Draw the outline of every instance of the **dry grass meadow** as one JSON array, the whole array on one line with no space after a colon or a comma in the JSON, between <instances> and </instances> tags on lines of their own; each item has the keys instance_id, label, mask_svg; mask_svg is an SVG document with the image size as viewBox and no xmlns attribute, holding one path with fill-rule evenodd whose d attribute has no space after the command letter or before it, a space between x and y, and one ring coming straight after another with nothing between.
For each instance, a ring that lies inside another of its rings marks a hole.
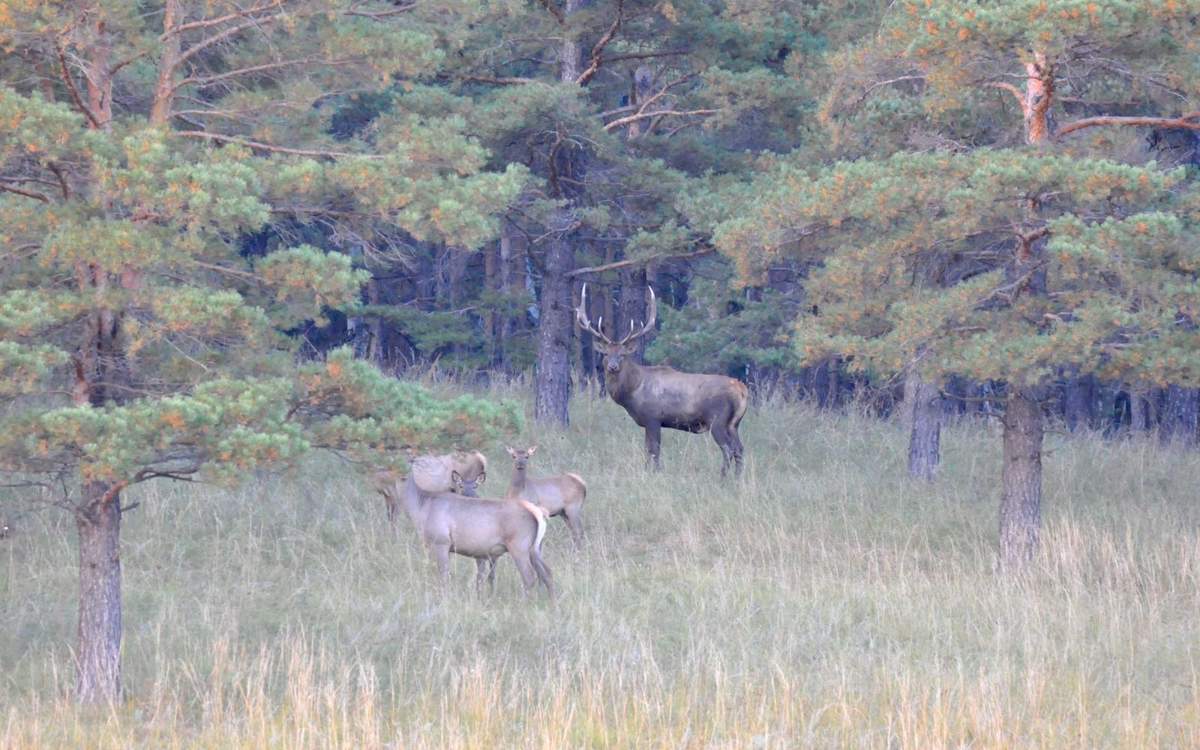
<instances>
[{"instance_id":1,"label":"dry grass meadow","mask_svg":"<svg viewBox=\"0 0 1200 750\"><path fill-rule=\"evenodd\" d=\"M999 465L997 428L979 423L954 426L944 434L944 474L932 488L904 479L904 435L895 424L786 404L752 408L743 426L749 464L742 482L718 482L719 452L709 438L664 432L664 473L650 475L643 467L640 433L615 404L580 398L569 433L540 435L534 472L576 470L589 481L587 548L576 556L561 520L552 520L546 554L562 593L557 603L522 598L512 561L501 560L497 595L481 602L473 596L471 562L458 557L451 595L439 596L430 563L408 523L391 533L380 501L349 468L329 458L312 460L296 477L260 477L232 492L201 486L157 484L132 492L123 535L126 700L110 710L80 711L70 703L76 579L73 525L58 511L21 516L0 545L0 748L100 748L866 747L877 748L1200 748L1200 455L1145 442L1049 436L1043 554L1021 580L1003 580L994 571ZM496 445L488 489L500 494L508 482L508 459Z\"/></svg>"}]
</instances>

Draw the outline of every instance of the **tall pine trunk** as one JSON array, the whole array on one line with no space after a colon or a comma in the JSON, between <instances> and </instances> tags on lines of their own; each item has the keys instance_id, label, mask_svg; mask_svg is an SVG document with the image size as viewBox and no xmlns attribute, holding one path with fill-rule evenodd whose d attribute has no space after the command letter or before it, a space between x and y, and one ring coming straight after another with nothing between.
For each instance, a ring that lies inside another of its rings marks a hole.
<instances>
[{"instance_id":1,"label":"tall pine trunk","mask_svg":"<svg viewBox=\"0 0 1200 750\"><path fill-rule=\"evenodd\" d=\"M569 424L570 373L570 344L573 331L570 299L571 281L566 275L574 266L574 250L566 236L555 239L547 255L541 298L535 390L534 416L537 421L565 426Z\"/></svg>"},{"instance_id":2,"label":"tall pine trunk","mask_svg":"<svg viewBox=\"0 0 1200 750\"><path fill-rule=\"evenodd\" d=\"M1000 555L1002 568L1009 570L1018 570L1033 557L1039 542L1041 508L1043 421L1040 404L1031 394L1014 386L1010 392L1003 419L1003 484L1000 514Z\"/></svg>"},{"instance_id":3,"label":"tall pine trunk","mask_svg":"<svg viewBox=\"0 0 1200 750\"><path fill-rule=\"evenodd\" d=\"M937 386L922 379L917 372L911 371L906 375L904 409L909 428L908 470L910 477L930 481L935 478L940 461L941 398Z\"/></svg>"},{"instance_id":4,"label":"tall pine trunk","mask_svg":"<svg viewBox=\"0 0 1200 750\"><path fill-rule=\"evenodd\" d=\"M1064 386L1063 407L1064 417L1068 430L1073 432L1082 429L1088 429L1093 425L1095 410L1095 391L1096 387L1095 378L1089 374L1081 377L1072 377L1067 380Z\"/></svg>"},{"instance_id":5,"label":"tall pine trunk","mask_svg":"<svg viewBox=\"0 0 1200 750\"><path fill-rule=\"evenodd\" d=\"M84 485L82 506L75 512L79 543L79 590L78 639L76 657L77 699L83 703L111 703L119 699L121 687L120 652L122 633L121 571L119 547L120 519L119 495L105 484L92 482Z\"/></svg>"},{"instance_id":6,"label":"tall pine trunk","mask_svg":"<svg viewBox=\"0 0 1200 750\"><path fill-rule=\"evenodd\" d=\"M566 427L569 423L570 374L570 355L573 324L570 294L572 280L566 276L574 267L574 249L571 243L571 228L575 224L573 209L574 199L556 176L570 176L575 184L581 182L581 164L569 145L559 144L550 154L551 183L558 197L568 199L568 204L555 212L553 219L557 230L546 256L540 310L535 386L534 417L536 421ZM580 73L581 49L578 41L569 37L561 42L558 51L560 65L559 78L564 84L575 85ZM583 0L567 0L563 15L568 18L582 8ZM568 191L574 195L578 188Z\"/></svg>"},{"instance_id":7,"label":"tall pine trunk","mask_svg":"<svg viewBox=\"0 0 1200 750\"><path fill-rule=\"evenodd\" d=\"M1159 428L1159 437L1163 443L1177 442L1190 447L1197 443L1197 433L1200 428L1200 390L1171 385L1166 390Z\"/></svg>"}]
</instances>

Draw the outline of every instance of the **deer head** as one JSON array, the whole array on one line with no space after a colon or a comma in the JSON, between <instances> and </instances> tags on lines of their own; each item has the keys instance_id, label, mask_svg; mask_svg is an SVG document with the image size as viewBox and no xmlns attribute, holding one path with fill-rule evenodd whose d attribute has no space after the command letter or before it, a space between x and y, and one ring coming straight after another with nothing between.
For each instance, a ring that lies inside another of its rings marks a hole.
<instances>
[{"instance_id":1,"label":"deer head","mask_svg":"<svg viewBox=\"0 0 1200 750\"><path fill-rule=\"evenodd\" d=\"M451 475L452 489L455 493L466 496L473 497L478 497L478 487L484 483L486 479L486 472L481 472L477 475L471 478L466 478L457 471L452 471Z\"/></svg>"},{"instance_id":2,"label":"deer head","mask_svg":"<svg viewBox=\"0 0 1200 750\"><path fill-rule=\"evenodd\" d=\"M586 283L582 286L581 303L576 309L576 319L580 327L594 335L593 347L603 355L605 371L614 375L619 372L629 356L637 350L636 340L653 330L656 320L656 299L652 288L648 286L648 317L639 330L631 319L629 333L615 342L602 332L602 317L598 319L597 325L593 326L588 318L586 311Z\"/></svg>"},{"instance_id":3,"label":"deer head","mask_svg":"<svg viewBox=\"0 0 1200 750\"><path fill-rule=\"evenodd\" d=\"M507 451L514 463L514 469L518 471L523 471L527 468L529 461L537 450L538 446L534 445L524 450L511 448L506 446Z\"/></svg>"}]
</instances>

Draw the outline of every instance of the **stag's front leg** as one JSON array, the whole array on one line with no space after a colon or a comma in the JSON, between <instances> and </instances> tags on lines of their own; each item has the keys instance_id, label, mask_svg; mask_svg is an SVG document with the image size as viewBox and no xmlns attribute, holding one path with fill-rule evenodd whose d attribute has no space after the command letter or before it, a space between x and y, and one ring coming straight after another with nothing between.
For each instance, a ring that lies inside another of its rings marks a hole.
<instances>
[{"instance_id":1,"label":"stag's front leg","mask_svg":"<svg viewBox=\"0 0 1200 750\"><path fill-rule=\"evenodd\" d=\"M649 463L656 472L661 470L660 452L661 440L661 426L657 423L650 423L645 426L645 447Z\"/></svg>"}]
</instances>

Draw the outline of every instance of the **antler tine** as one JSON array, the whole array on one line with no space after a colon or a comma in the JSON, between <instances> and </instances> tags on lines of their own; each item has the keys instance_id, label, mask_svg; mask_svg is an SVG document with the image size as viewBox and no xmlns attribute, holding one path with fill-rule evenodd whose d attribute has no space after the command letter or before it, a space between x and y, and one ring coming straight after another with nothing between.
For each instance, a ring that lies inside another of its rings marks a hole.
<instances>
[{"instance_id":1,"label":"antler tine","mask_svg":"<svg viewBox=\"0 0 1200 750\"><path fill-rule=\"evenodd\" d=\"M583 283L581 293L581 300L579 305L576 309L576 319L581 328L588 331L594 336L599 338L607 344L613 344L612 340L605 335L600 328L593 327L589 319L585 310L586 306L586 283ZM602 326L602 317L598 320Z\"/></svg>"},{"instance_id":2,"label":"antler tine","mask_svg":"<svg viewBox=\"0 0 1200 750\"><path fill-rule=\"evenodd\" d=\"M619 344L624 344L642 336L651 331L655 325L657 314L657 308L656 299L652 287L648 286L648 300L649 312L648 317L641 329L635 332L633 329L634 323L630 321L631 332L620 341Z\"/></svg>"}]
</instances>

